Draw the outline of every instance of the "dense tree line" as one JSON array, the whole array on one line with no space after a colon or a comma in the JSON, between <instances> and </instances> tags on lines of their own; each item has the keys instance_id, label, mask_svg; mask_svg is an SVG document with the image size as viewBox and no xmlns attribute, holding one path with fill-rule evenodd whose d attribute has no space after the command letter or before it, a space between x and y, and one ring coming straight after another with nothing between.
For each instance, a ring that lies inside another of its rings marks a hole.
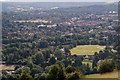
<instances>
[{"instance_id":1,"label":"dense tree line","mask_svg":"<svg viewBox=\"0 0 120 80\"><path fill-rule=\"evenodd\" d=\"M78 71L75 67L70 66L66 67L62 66L64 65L62 64L58 62L59 63L53 64L55 65L50 66L48 72L46 69L46 72L39 72L41 71L40 67L38 67L30 69L29 67L25 67L16 69L16 73L11 75L8 74L8 75L3 74L3 76L2 80L6 80L10 79L15 80L74 80L72 79L76 80L80 80L78 79L82 78L82 73Z\"/></svg>"}]
</instances>

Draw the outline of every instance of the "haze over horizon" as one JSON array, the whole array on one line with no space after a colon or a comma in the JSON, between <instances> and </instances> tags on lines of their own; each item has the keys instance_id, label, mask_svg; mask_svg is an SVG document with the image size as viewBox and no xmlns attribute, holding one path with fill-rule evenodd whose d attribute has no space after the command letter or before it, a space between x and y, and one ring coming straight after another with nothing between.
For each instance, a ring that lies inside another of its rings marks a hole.
<instances>
[{"instance_id":1,"label":"haze over horizon","mask_svg":"<svg viewBox=\"0 0 120 80\"><path fill-rule=\"evenodd\" d=\"M0 0L0 1L5 2L106 2L107 3L118 2L120 0L85 0L87 1L81 0L73 0L75 1L71 0L59 0L61 1L55 0L28 0L30 1L26 0L28 1L22 0Z\"/></svg>"}]
</instances>

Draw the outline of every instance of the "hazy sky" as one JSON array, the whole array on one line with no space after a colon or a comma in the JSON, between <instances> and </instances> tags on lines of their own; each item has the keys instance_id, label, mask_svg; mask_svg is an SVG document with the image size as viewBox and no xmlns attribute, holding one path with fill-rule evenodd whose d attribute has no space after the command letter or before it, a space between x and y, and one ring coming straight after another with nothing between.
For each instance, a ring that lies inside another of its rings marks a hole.
<instances>
[{"instance_id":1,"label":"hazy sky","mask_svg":"<svg viewBox=\"0 0 120 80\"><path fill-rule=\"evenodd\" d=\"M116 2L120 1L120 0L0 0L1 1L5 1L18 2L106 2L111 3L112 2Z\"/></svg>"}]
</instances>

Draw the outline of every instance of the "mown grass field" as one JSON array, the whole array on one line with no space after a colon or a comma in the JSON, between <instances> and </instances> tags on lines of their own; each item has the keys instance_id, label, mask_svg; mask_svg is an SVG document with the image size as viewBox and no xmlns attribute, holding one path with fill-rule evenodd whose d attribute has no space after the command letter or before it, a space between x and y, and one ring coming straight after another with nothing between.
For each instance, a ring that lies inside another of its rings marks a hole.
<instances>
[{"instance_id":1,"label":"mown grass field","mask_svg":"<svg viewBox=\"0 0 120 80\"><path fill-rule=\"evenodd\" d=\"M15 67L13 66L4 65L0 65L0 70L14 70Z\"/></svg>"},{"instance_id":2,"label":"mown grass field","mask_svg":"<svg viewBox=\"0 0 120 80\"><path fill-rule=\"evenodd\" d=\"M86 75L85 78L119 78L120 74L120 71L116 71L112 72L103 74L96 74Z\"/></svg>"},{"instance_id":3,"label":"mown grass field","mask_svg":"<svg viewBox=\"0 0 120 80\"><path fill-rule=\"evenodd\" d=\"M95 52L99 52L100 50L104 50L105 48L105 46L95 45L80 45L82 46L78 46L70 50L72 55L76 55L74 54L79 55L94 55Z\"/></svg>"}]
</instances>

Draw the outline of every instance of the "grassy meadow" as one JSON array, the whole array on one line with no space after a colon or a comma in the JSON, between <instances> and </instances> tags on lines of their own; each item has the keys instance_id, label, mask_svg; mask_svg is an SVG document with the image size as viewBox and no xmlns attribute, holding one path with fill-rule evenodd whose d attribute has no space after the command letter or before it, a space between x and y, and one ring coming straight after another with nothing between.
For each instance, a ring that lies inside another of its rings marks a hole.
<instances>
[{"instance_id":1,"label":"grassy meadow","mask_svg":"<svg viewBox=\"0 0 120 80\"><path fill-rule=\"evenodd\" d=\"M15 67L14 66L6 65L2 65L1 63L0 68L0 70L14 70Z\"/></svg>"},{"instance_id":2,"label":"grassy meadow","mask_svg":"<svg viewBox=\"0 0 120 80\"><path fill-rule=\"evenodd\" d=\"M120 71L115 71L113 72L101 74L96 74L86 75L85 78L119 78L120 74L119 76Z\"/></svg>"},{"instance_id":3,"label":"grassy meadow","mask_svg":"<svg viewBox=\"0 0 120 80\"><path fill-rule=\"evenodd\" d=\"M94 55L95 52L99 52L100 50L104 50L105 48L105 46L95 45L80 45L82 46L78 46L74 48L73 48L70 50L72 55L76 55L74 54L79 55Z\"/></svg>"}]
</instances>

